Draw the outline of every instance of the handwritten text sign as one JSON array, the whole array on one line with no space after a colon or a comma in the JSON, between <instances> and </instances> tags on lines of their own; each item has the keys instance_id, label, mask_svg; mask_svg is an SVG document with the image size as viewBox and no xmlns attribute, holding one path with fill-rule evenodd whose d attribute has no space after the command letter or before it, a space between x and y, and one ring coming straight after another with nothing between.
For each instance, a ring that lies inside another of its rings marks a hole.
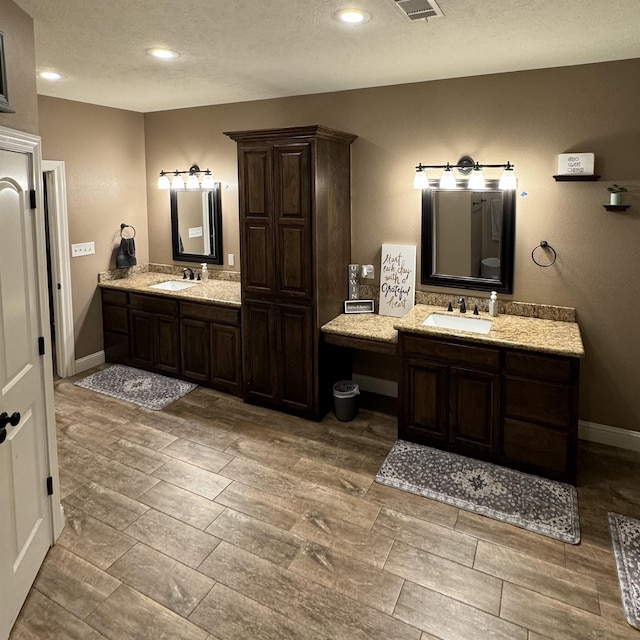
<instances>
[{"instance_id":1,"label":"handwritten text sign","mask_svg":"<svg viewBox=\"0 0 640 640\"><path fill-rule=\"evenodd\" d=\"M380 291L379 314L389 316L402 317L414 306L415 296L415 279L416 245L402 245L382 244L380 279Z\"/></svg>"}]
</instances>

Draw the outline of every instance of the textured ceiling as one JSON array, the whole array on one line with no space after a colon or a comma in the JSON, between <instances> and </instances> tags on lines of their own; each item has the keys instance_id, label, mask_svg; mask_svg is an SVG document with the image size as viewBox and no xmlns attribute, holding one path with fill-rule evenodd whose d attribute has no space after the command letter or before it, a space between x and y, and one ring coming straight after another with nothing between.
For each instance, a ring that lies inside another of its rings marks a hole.
<instances>
[{"instance_id":1,"label":"textured ceiling","mask_svg":"<svg viewBox=\"0 0 640 640\"><path fill-rule=\"evenodd\" d=\"M411 23L395 6L393 0L191 0L187 2L159 0L13 0L35 19L37 71L56 70L64 76L57 84L38 79L39 94L143 112L289 96L519 70L572 65L640 57L640 0L437 0L446 17ZM339 24L331 17L337 9L356 6L371 13L371 21L358 27ZM182 53L175 61L157 61L144 53L150 47L167 47Z\"/></svg>"}]
</instances>

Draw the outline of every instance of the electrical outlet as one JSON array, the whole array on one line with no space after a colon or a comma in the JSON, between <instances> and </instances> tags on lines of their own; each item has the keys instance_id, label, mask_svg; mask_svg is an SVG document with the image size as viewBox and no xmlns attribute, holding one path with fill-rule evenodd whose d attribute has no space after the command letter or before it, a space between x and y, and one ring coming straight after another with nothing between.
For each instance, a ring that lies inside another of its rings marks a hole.
<instances>
[{"instance_id":1,"label":"electrical outlet","mask_svg":"<svg viewBox=\"0 0 640 640\"><path fill-rule=\"evenodd\" d=\"M362 265L361 272L362 277L368 279L372 279L375 277L374 272L374 266L372 265Z\"/></svg>"},{"instance_id":2,"label":"electrical outlet","mask_svg":"<svg viewBox=\"0 0 640 640\"><path fill-rule=\"evenodd\" d=\"M230 253L228 255L228 259L227 261L229 266L234 266L235 262L235 258L234 254Z\"/></svg>"},{"instance_id":3,"label":"electrical outlet","mask_svg":"<svg viewBox=\"0 0 640 640\"><path fill-rule=\"evenodd\" d=\"M77 257L95 254L95 242L91 241L93 242L88 242L72 244L72 257Z\"/></svg>"}]
</instances>

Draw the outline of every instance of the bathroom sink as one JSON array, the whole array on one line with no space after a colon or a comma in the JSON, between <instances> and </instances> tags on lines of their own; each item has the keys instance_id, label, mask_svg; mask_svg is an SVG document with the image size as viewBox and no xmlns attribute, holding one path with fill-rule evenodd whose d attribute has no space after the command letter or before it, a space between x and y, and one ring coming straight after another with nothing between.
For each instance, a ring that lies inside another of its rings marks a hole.
<instances>
[{"instance_id":1,"label":"bathroom sink","mask_svg":"<svg viewBox=\"0 0 640 640\"><path fill-rule=\"evenodd\" d=\"M195 286L198 282L186 281L179 281L171 280L152 285L149 286L152 288L168 291L179 291Z\"/></svg>"},{"instance_id":2,"label":"bathroom sink","mask_svg":"<svg viewBox=\"0 0 640 640\"><path fill-rule=\"evenodd\" d=\"M449 329L453 330L464 331L483 334L487 334L491 328L493 322L484 319L455 315L436 313L432 313L423 321L423 325Z\"/></svg>"}]
</instances>

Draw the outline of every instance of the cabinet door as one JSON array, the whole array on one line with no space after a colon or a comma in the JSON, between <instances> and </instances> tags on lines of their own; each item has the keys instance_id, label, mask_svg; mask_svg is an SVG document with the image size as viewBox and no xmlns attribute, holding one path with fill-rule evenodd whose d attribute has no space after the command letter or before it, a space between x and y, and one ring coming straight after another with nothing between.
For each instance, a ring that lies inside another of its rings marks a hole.
<instances>
[{"instance_id":1,"label":"cabinet door","mask_svg":"<svg viewBox=\"0 0 640 640\"><path fill-rule=\"evenodd\" d=\"M274 146L274 196L276 235L276 286L279 297L300 300L311 300L311 183L310 166L311 148L309 143L278 146Z\"/></svg>"},{"instance_id":2,"label":"cabinet door","mask_svg":"<svg viewBox=\"0 0 640 640\"><path fill-rule=\"evenodd\" d=\"M154 345L155 331L153 314L146 311L135 309L131 309L130 314L131 348L131 361L133 365L147 369L154 369Z\"/></svg>"},{"instance_id":3,"label":"cabinet door","mask_svg":"<svg viewBox=\"0 0 640 640\"><path fill-rule=\"evenodd\" d=\"M154 357L155 369L163 373L179 375L180 371L179 330L177 317L157 315L154 319Z\"/></svg>"},{"instance_id":4,"label":"cabinet door","mask_svg":"<svg viewBox=\"0 0 640 640\"><path fill-rule=\"evenodd\" d=\"M245 147L241 149L239 157L240 191L240 222L242 230L241 237L242 278L243 293L266 294L273 294L275 290L274 279L274 263L273 190L272 151L270 147L262 145L254 147Z\"/></svg>"},{"instance_id":5,"label":"cabinet door","mask_svg":"<svg viewBox=\"0 0 640 640\"><path fill-rule=\"evenodd\" d=\"M282 404L295 411L306 412L312 410L314 385L317 374L314 360L312 314L312 309L304 306L284 305L278 305L279 350L278 367Z\"/></svg>"},{"instance_id":6,"label":"cabinet door","mask_svg":"<svg viewBox=\"0 0 640 640\"><path fill-rule=\"evenodd\" d=\"M242 314L242 332L243 338L242 347L244 390L244 399L250 401L274 401L277 394L277 353L276 348L277 342L275 305L253 300L244 300Z\"/></svg>"},{"instance_id":7,"label":"cabinet door","mask_svg":"<svg viewBox=\"0 0 640 640\"><path fill-rule=\"evenodd\" d=\"M214 387L239 395L241 387L241 362L240 331L238 327L210 323L210 356L211 368L210 381Z\"/></svg>"},{"instance_id":8,"label":"cabinet door","mask_svg":"<svg viewBox=\"0 0 640 640\"><path fill-rule=\"evenodd\" d=\"M450 367L450 415L449 419L451 440L456 446L457 451L461 448L478 451L491 452L497 452L500 400L499 396L500 382L500 375L456 367Z\"/></svg>"},{"instance_id":9,"label":"cabinet door","mask_svg":"<svg viewBox=\"0 0 640 640\"><path fill-rule=\"evenodd\" d=\"M209 323L204 321L187 318L183 318L180 323L180 330L182 350L181 356L182 372L186 378L199 382L205 382L209 381L210 370L209 357L210 352L209 331Z\"/></svg>"},{"instance_id":10,"label":"cabinet door","mask_svg":"<svg viewBox=\"0 0 640 640\"><path fill-rule=\"evenodd\" d=\"M432 443L443 444L447 442L448 374L446 365L431 362L418 359L411 359L407 358L403 365L403 387L401 397L401 419L399 423L399 438L427 444Z\"/></svg>"}]
</instances>

